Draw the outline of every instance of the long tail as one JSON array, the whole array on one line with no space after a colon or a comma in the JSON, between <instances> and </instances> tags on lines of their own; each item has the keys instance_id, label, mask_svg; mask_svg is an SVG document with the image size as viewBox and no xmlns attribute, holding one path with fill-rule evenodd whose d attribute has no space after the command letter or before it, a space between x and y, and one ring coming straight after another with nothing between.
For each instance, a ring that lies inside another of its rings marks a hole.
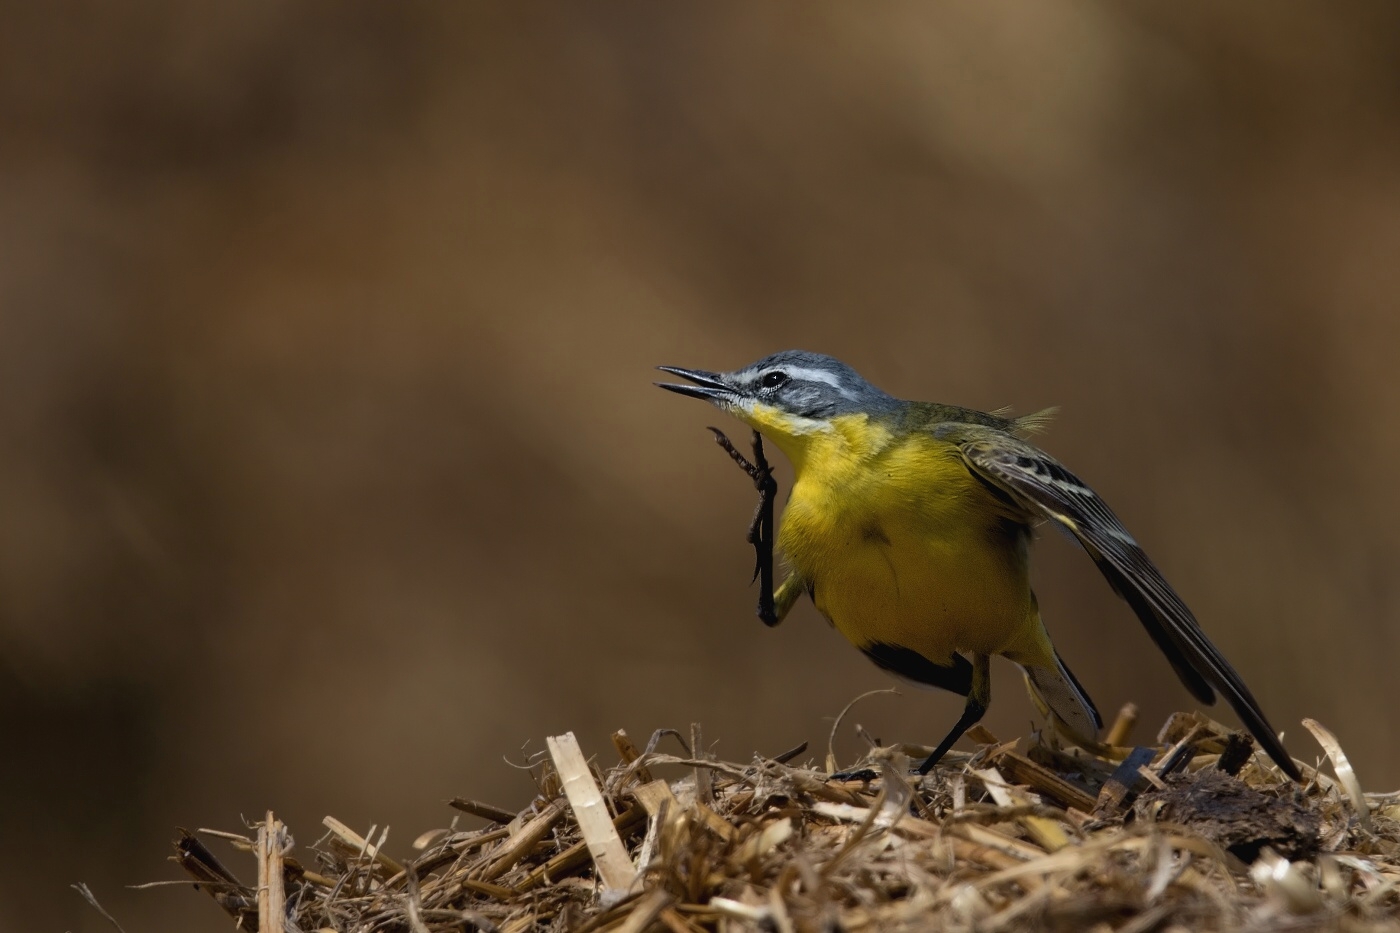
<instances>
[{"instance_id":1,"label":"long tail","mask_svg":"<svg viewBox=\"0 0 1400 933\"><path fill-rule=\"evenodd\" d=\"M1043 714L1052 715L1067 729L1071 736L1082 741L1094 742L1102 725L1101 716L1082 686L1056 653L1054 668L1034 666L1022 666L1031 697Z\"/></svg>"}]
</instances>

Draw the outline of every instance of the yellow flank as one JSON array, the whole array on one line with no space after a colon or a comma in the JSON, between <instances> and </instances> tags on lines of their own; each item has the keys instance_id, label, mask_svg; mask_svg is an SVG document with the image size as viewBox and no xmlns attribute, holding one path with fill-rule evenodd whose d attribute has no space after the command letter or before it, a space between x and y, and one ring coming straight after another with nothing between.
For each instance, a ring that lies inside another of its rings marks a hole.
<instances>
[{"instance_id":1,"label":"yellow flank","mask_svg":"<svg viewBox=\"0 0 1400 933\"><path fill-rule=\"evenodd\" d=\"M887 427L863 414L839 416L820 426L757 405L743 414L793 461L797 477L782 517L778 545L792 569L810 586L816 607L857 647L880 643L911 649L934 663L949 664L954 652L1006 656L1019 663L1054 668L1055 660L1028 581L1027 530L968 470L957 447L918 430L896 441Z\"/></svg>"}]
</instances>

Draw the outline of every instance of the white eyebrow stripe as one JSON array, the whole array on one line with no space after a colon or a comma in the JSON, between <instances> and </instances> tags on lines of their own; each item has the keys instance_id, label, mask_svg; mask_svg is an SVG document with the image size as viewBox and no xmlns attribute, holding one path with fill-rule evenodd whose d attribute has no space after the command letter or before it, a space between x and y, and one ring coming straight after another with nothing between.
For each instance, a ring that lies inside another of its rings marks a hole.
<instances>
[{"instance_id":1,"label":"white eyebrow stripe","mask_svg":"<svg viewBox=\"0 0 1400 933\"><path fill-rule=\"evenodd\" d=\"M829 371L811 368L783 366L780 369L788 374L790 378L804 381L819 382L832 386L844 397L851 399L857 397L841 381L839 377Z\"/></svg>"}]
</instances>

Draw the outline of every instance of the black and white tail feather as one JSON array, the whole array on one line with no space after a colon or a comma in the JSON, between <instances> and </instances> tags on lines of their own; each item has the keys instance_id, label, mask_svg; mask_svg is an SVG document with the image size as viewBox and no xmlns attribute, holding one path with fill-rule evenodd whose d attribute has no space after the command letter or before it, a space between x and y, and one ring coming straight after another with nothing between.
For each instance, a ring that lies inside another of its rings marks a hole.
<instances>
[{"instance_id":1,"label":"black and white tail feather","mask_svg":"<svg viewBox=\"0 0 1400 933\"><path fill-rule=\"evenodd\" d=\"M1089 696L1056 653L1054 669L1035 666L1022 666L1028 688L1044 713L1051 714L1068 730L1071 737L1081 743L1092 743L1103 724L1100 714Z\"/></svg>"}]
</instances>

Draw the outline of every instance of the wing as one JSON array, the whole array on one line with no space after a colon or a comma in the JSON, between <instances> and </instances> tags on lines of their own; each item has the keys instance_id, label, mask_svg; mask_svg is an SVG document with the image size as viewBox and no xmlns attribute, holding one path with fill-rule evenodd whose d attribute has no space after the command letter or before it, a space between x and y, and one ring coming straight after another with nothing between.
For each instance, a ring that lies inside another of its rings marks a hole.
<instances>
[{"instance_id":1,"label":"wing","mask_svg":"<svg viewBox=\"0 0 1400 933\"><path fill-rule=\"evenodd\" d=\"M1130 605L1189 691L1200 701L1210 704L1218 689L1265 750L1289 776L1299 779L1298 770L1240 676L1207 638L1190 611L1103 500L1093 490L1044 452L1006 433L980 425L945 423L932 428L934 435L957 444L971 472L1033 516L1048 518L1066 528L1084 547L1115 591Z\"/></svg>"}]
</instances>

